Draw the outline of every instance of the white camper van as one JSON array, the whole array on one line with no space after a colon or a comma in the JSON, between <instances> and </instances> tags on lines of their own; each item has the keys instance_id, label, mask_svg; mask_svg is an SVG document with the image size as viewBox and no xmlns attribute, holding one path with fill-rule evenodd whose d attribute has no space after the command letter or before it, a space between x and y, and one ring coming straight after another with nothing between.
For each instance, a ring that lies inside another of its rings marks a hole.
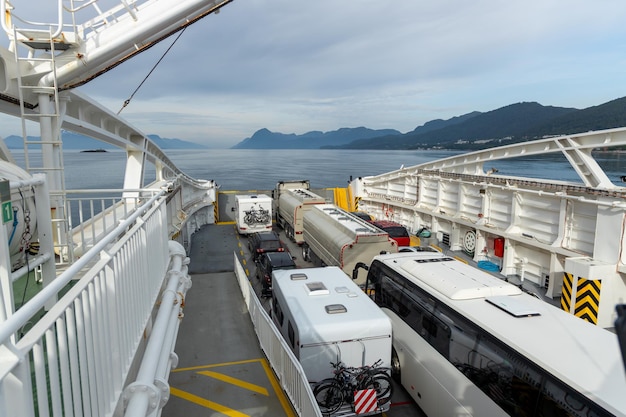
<instances>
[{"instance_id":1,"label":"white camper van","mask_svg":"<svg viewBox=\"0 0 626 417\"><path fill-rule=\"evenodd\" d=\"M376 304L338 267L305 268L273 271L272 319L300 362L309 381L316 382L333 376L331 362L343 361L347 366L356 367L370 365L382 359L382 366L389 367L391 359L392 329L390 320Z\"/></svg>"},{"instance_id":2,"label":"white camper van","mask_svg":"<svg viewBox=\"0 0 626 417\"><path fill-rule=\"evenodd\" d=\"M238 233L243 234L249 234L259 232L272 231L272 200L268 195L262 194L257 195L236 195L236 224Z\"/></svg>"}]
</instances>

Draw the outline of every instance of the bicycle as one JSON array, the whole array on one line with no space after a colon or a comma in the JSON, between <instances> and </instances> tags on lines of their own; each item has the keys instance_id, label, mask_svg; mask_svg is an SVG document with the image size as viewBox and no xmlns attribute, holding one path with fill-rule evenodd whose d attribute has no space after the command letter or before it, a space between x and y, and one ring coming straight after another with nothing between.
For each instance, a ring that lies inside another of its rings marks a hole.
<instances>
[{"instance_id":1,"label":"bicycle","mask_svg":"<svg viewBox=\"0 0 626 417\"><path fill-rule=\"evenodd\" d=\"M354 395L356 391L367 389L373 389L376 394L377 402L379 407L391 400L393 388L391 378L388 374L389 369L377 366L383 361L379 360L371 366L364 366L359 368L347 367L341 362L334 363L332 362L334 377L325 379L317 383L313 390L314 396L323 414L331 414L340 409L343 404L347 404L354 405Z\"/></svg>"}]
</instances>

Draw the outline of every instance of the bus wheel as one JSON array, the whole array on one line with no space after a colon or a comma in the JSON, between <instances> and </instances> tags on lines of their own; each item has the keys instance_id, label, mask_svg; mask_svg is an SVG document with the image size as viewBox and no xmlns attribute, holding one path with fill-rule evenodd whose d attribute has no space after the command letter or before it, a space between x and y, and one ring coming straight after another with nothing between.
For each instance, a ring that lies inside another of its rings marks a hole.
<instances>
[{"instance_id":1,"label":"bus wheel","mask_svg":"<svg viewBox=\"0 0 626 417\"><path fill-rule=\"evenodd\" d=\"M401 383L401 373L400 362L396 352L395 348L392 347L391 367L391 371L392 377L397 383Z\"/></svg>"}]
</instances>

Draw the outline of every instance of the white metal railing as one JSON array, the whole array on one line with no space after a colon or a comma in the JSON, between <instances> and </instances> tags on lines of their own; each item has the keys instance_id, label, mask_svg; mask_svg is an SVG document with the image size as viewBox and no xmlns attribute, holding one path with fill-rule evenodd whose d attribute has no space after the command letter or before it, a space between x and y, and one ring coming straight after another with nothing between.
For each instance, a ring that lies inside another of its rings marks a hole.
<instances>
[{"instance_id":1,"label":"white metal railing","mask_svg":"<svg viewBox=\"0 0 626 417\"><path fill-rule=\"evenodd\" d=\"M244 270L235 253L234 255L234 264L236 276L261 346L280 382L281 386L291 401L294 408L299 416L312 417L322 417L309 384L300 363L286 343L262 306L254 291Z\"/></svg>"},{"instance_id":2,"label":"white metal railing","mask_svg":"<svg viewBox=\"0 0 626 417\"><path fill-rule=\"evenodd\" d=\"M66 203L66 211L71 231L70 238L72 239L70 261L81 256L89 250L105 235L118 225L121 220L127 218L143 201L156 193L159 189L126 190L116 189L97 189L93 190L72 190L67 192ZM123 195L127 190L138 194L130 196Z\"/></svg>"},{"instance_id":3,"label":"white metal railing","mask_svg":"<svg viewBox=\"0 0 626 417\"><path fill-rule=\"evenodd\" d=\"M168 275L167 268L171 263L168 244L157 245L153 242L168 242L167 231L165 189L140 207L65 271L10 317L0 325L0 415L33 416L57 416L110 415L119 414L121 393L129 376L138 365L132 361L147 347L145 328L152 327L152 335L175 338L176 325L165 332L148 325L153 322L156 303ZM67 291L64 296L24 335L18 334L43 307L48 299ZM162 374L167 367L161 363L148 365ZM161 340L155 343L171 348L174 342ZM87 265L94 265L76 281Z\"/></svg>"}]
</instances>

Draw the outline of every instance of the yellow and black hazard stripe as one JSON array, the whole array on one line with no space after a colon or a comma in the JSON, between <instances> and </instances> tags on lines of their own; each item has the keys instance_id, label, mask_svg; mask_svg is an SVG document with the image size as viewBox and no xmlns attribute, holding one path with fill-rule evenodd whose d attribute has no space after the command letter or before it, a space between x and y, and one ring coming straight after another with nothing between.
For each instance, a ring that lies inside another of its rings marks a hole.
<instances>
[{"instance_id":1,"label":"yellow and black hazard stripe","mask_svg":"<svg viewBox=\"0 0 626 417\"><path fill-rule=\"evenodd\" d=\"M564 274L564 278L562 287L562 291L560 303L562 310L563 310L569 313L570 312L573 281L574 278L572 274L565 272Z\"/></svg>"},{"instance_id":2,"label":"yellow and black hazard stripe","mask_svg":"<svg viewBox=\"0 0 626 417\"><path fill-rule=\"evenodd\" d=\"M601 282L600 280L589 280L578 277L574 315L594 324L597 324L600 298Z\"/></svg>"},{"instance_id":3,"label":"yellow and black hazard stripe","mask_svg":"<svg viewBox=\"0 0 626 417\"><path fill-rule=\"evenodd\" d=\"M563 281L561 298L560 303L562 310L573 314L577 317L597 325L599 311L599 307L601 287L601 280L591 280L580 277L575 278L573 274L565 272ZM573 289L575 285L576 291L573 295ZM572 303L574 307L572 312Z\"/></svg>"}]
</instances>

